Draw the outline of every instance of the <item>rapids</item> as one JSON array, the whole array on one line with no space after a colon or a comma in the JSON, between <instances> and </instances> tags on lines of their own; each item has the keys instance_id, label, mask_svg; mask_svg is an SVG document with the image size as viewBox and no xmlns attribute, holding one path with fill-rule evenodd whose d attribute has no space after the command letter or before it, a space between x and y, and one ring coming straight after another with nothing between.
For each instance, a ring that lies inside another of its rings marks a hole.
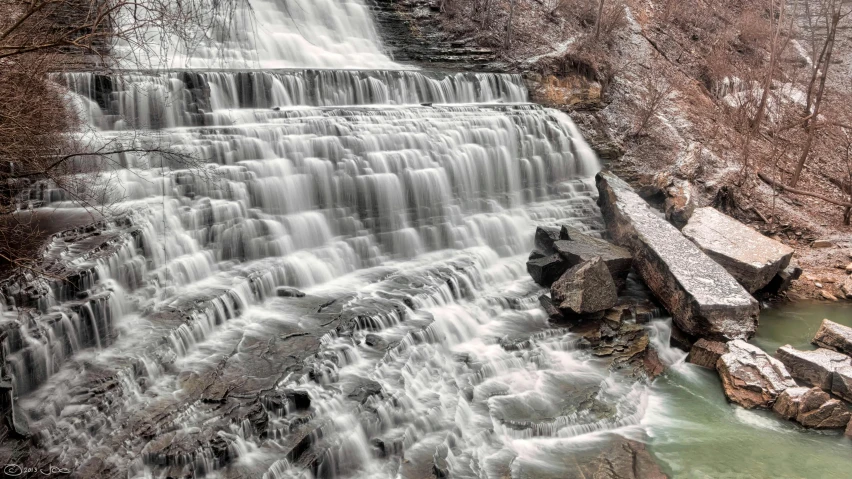
<instances>
[{"instance_id":1,"label":"rapids","mask_svg":"<svg viewBox=\"0 0 852 479\"><path fill-rule=\"evenodd\" d=\"M366 5L360 0L254 0L242 7L229 31L206 36L190 49L159 31L149 37L171 54L144 58L141 68L116 74L77 72L54 76L89 127L79 137L94 150L126 150L100 158L101 175L80 175L80 187L98 193L94 207L105 214L104 230L58 237L48 250L70 273L67 280L49 283L31 307L4 311L9 369L45 461L71 469L77 477L323 477L564 477L581 470L578 461L618 436L644 441L672 436L659 428L677 397L678 380L653 385L611 370L565 329L552 327L537 300L542 291L524 271L536 224L570 224L596 235L603 229L592 178L600 163L566 114L531 104L520 75L427 72L396 64L383 51ZM79 192L44 184L31 193L32 206L80 214ZM647 326L662 361L692 378L683 353L669 347L670 322L658 317ZM646 295L634 282L630 294Z\"/></svg>"}]
</instances>

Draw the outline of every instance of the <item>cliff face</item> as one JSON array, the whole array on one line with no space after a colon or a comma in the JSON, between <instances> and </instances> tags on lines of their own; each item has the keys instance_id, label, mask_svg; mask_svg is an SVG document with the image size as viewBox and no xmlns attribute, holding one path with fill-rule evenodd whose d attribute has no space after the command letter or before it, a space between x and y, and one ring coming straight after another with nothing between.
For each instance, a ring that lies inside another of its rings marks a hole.
<instances>
[{"instance_id":1,"label":"cliff face","mask_svg":"<svg viewBox=\"0 0 852 479\"><path fill-rule=\"evenodd\" d=\"M373 14L384 45L390 55L398 62L420 65L434 69L489 71L501 71L506 69L506 64L499 59L499 53L494 49L480 44L471 36L459 38L443 29L439 3L429 0L372 0Z\"/></svg>"}]
</instances>

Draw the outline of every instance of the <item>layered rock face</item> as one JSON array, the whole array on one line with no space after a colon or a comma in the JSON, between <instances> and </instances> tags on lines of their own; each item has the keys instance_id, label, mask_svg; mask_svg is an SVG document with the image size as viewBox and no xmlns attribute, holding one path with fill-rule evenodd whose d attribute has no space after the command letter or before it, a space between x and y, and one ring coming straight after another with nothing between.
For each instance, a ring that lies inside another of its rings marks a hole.
<instances>
[{"instance_id":1,"label":"layered rock face","mask_svg":"<svg viewBox=\"0 0 852 479\"><path fill-rule=\"evenodd\" d=\"M710 341L702 338L697 341L692 347L689 352L688 361L699 366L710 369L715 369L719 358L728 350L724 342Z\"/></svg>"},{"instance_id":2,"label":"layered rock face","mask_svg":"<svg viewBox=\"0 0 852 479\"><path fill-rule=\"evenodd\" d=\"M629 185L611 173L604 171L596 176L599 193L599 203L610 235L615 242L633 252L635 268L645 282L672 315L676 324L686 333L694 336L723 341L749 338L755 333L759 310L757 301L721 266L710 258L663 218L653 212L648 204L637 195Z\"/></svg>"},{"instance_id":3,"label":"layered rock face","mask_svg":"<svg viewBox=\"0 0 852 479\"><path fill-rule=\"evenodd\" d=\"M847 355L852 355L852 328L836 323L827 319L824 319L812 342L819 346L841 352Z\"/></svg>"},{"instance_id":4,"label":"layered rock face","mask_svg":"<svg viewBox=\"0 0 852 479\"><path fill-rule=\"evenodd\" d=\"M697 208L682 231L683 235L690 239L703 251L722 266L744 287L751 293L764 287L780 272L789 265L793 254L793 249L779 242L769 238L712 208Z\"/></svg>"},{"instance_id":5,"label":"layered rock face","mask_svg":"<svg viewBox=\"0 0 852 479\"><path fill-rule=\"evenodd\" d=\"M747 408L767 408L772 406L779 394L788 388L797 386L782 363L755 346L739 339L728 343L728 352L722 355L717 362L717 369L722 381L725 393L729 400Z\"/></svg>"},{"instance_id":6,"label":"layered rock face","mask_svg":"<svg viewBox=\"0 0 852 479\"><path fill-rule=\"evenodd\" d=\"M815 351L799 351L788 344L778 349L777 354L778 359L785 365L792 377L808 384L826 390L831 390L835 371L842 367L852 365L852 360L849 356L830 350L822 348Z\"/></svg>"},{"instance_id":7,"label":"layered rock face","mask_svg":"<svg viewBox=\"0 0 852 479\"><path fill-rule=\"evenodd\" d=\"M831 429L844 428L850 421L850 412L842 402L836 399L831 399L829 394L816 387L810 389L803 387L790 387L780 394L773 408L776 413L788 420L794 420L806 427L818 429Z\"/></svg>"}]
</instances>

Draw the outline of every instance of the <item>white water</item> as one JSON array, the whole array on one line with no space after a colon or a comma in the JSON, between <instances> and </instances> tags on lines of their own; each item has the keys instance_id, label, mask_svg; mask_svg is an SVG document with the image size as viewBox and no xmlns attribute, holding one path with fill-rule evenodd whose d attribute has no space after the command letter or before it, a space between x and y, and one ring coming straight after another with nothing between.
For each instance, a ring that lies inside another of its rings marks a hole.
<instances>
[{"instance_id":1,"label":"white water","mask_svg":"<svg viewBox=\"0 0 852 479\"><path fill-rule=\"evenodd\" d=\"M59 282L12 341L10 360L17 388L43 447L63 464L96 477L104 460L129 477L302 477L422 477L438 465L455 477L537 477L566 470L565 457L595 448L616 433L641 439L643 418L654 400L645 384L609 371L565 330L551 327L536 300L543 291L530 280L524 266L535 225L568 223L594 233L601 228L591 176L600 168L597 159L566 114L529 104L521 78L515 75L426 73L410 71L261 71L279 67L394 68L378 43L368 12L360 1L253 2L260 27L251 35L235 35L148 61L154 67L179 65L202 70L108 76L79 72L58 77L93 129L83 137L95 148L120 146L134 151L99 159L108 170L89 185L122 221L113 223L114 249L74 259L84 273L74 286ZM80 209L74 195L49 185L33 197L49 208ZM196 378L214 373L226 390L225 399L197 399ZM300 390L311 396L310 412L277 405L268 394ZM314 353L291 366L293 338L317 336ZM244 407L260 407L269 424L261 434L249 420L229 420ZM318 312L336 306L341 317L355 313L356 327L326 330L330 320ZM683 361L667 344L667 324L658 323L653 336L667 363ZM278 286L301 287L309 296L304 299L275 297ZM362 382L381 390L361 401L347 393ZM366 345L370 333L390 344L386 351ZM185 156L145 152L164 146ZM293 447L306 428L305 449ZM239 16L235 31L249 28ZM512 338L524 346L504 346Z\"/></svg>"},{"instance_id":2,"label":"white water","mask_svg":"<svg viewBox=\"0 0 852 479\"><path fill-rule=\"evenodd\" d=\"M125 68L161 69L178 68L201 69L219 68L236 69L323 68L346 69L395 69L400 67L383 52L369 11L362 0L241 0L215 2L210 0L188 1L185 5L173 5L173 12L193 13L192 21L213 27L205 31L192 30L179 36L159 28L149 28L144 31L144 48L119 42L114 49L114 56L119 66ZM118 19L119 25L132 26L134 15L145 15L139 10L127 11Z\"/></svg>"}]
</instances>

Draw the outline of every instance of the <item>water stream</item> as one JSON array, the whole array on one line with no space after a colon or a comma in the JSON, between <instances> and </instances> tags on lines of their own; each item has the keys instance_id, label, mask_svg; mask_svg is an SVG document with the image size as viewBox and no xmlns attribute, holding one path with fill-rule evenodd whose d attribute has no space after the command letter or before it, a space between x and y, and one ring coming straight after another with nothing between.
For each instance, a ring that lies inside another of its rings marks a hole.
<instances>
[{"instance_id":1,"label":"water stream","mask_svg":"<svg viewBox=\"0 0 852 479\"><path fill-rule=\"evenodd\" d=\"M74 470L77 477L430 477L573 477L579 460L620 436L645 442L675 477L720 477L717 472L735 471L745 477L797 477L807 463L780 456L768 441L807 449L824 477L830 477L849 448L830 435L809 434L760 413L744 413L725 404L715 378L683 363L684 354L668 347L669 321L657 317L647 326L656 349L672 371L652 384L609 369L605 361L579 346L577 336L550 324L537 299L543 291L525 273L535 225L570 224L596 235L603 229L591 177L601 165L567 115L529 103L523 80L517 75L427 72L396 64L383 53L367 9L360 0L250 2L260 21L256 35L214 37L165 57L149 58L149 70L108 75L88 71L56 76L90 126L80 137L94 148L121 146L129 151L107 156L107 172L87 181L113 217L103 235L110 243L93 253L75 255L75 245L57 240L53 247L75 273L71 282L56 282L30 315L5 314L16 326L9 338L9 363L18 393L45 455ZM44 208L80 211L75 193L46 184L31 195ZM154 35L166 50L172 39Z\"/></svg>"}]
</instances>

